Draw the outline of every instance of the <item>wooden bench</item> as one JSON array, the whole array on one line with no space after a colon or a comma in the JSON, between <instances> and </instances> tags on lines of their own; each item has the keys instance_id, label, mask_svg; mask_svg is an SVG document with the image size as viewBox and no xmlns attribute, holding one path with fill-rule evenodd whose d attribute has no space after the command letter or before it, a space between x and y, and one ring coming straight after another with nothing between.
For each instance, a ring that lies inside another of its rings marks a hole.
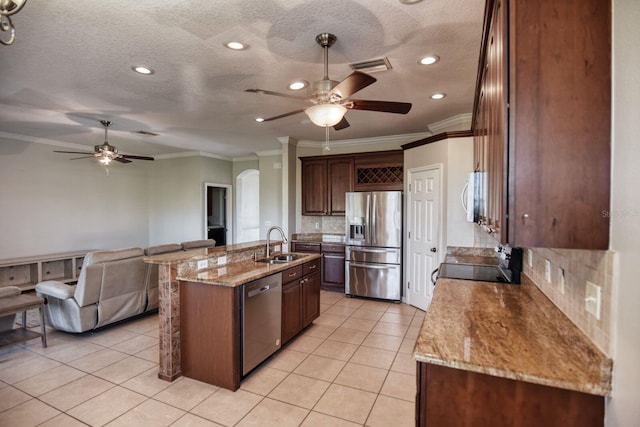
<instances>
[{"instance_id":1,"label":"wooden bench","mask_svg":"<svg viewBox=\"0 0 640 427\"><path fill-rule=\"evenodd\" d=\"M46 331L43 308L44 304L44 299L35 295L29 294L21 294L19 295L11 296L0 298L0 317L18 313L22 313L22 327L2 332L0 332L0 346L12 344L40 337L43 348L47 347L46 335ZM40 329L40 333L26 329L26 311L34 308L39 308Z\"/></svg>"}]
</instances>

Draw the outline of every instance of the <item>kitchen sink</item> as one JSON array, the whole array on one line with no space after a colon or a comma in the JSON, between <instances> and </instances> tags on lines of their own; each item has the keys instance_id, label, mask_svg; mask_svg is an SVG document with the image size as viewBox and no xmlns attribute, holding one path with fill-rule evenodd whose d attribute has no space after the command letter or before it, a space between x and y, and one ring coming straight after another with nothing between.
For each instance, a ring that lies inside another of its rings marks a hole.
<instances>
[{"instance_id":1,"label":"kitchen sink","mask_svg":"<svg viewBox=\"0 0 640 427\"><path fill-rule=\"evenodd\" d=\"M277 254L267 258L259 259L256 261L271 264L279 264L291 262L299 259L305 256L305 255L285 253L281 254Z\"/></svg>"}]
</instances>

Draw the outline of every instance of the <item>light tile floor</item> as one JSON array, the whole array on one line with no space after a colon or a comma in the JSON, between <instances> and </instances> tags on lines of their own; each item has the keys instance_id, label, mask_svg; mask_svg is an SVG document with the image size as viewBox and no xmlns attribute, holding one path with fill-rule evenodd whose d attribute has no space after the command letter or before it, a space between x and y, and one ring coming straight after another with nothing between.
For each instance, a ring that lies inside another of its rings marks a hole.
<instances>
[{"instance_id":1,"label":"light tile floor","mask_svg":"<svg viewBox=\"0 0 640 427\"><path fill-rule=\"evenodd\" d=\"M346 297L340 293L321 291L321 316L309 327L247 377L236 393L187 378L180 378L171 383L157 379L158 331L157 313L92 333L68 334L48 329L48 348L42 349L38 339L0 349L0 425L5 426L218 426L410 426L414 426L415 366L411 353L425 313L408 305Z\"/></svg>"}]
</instances>

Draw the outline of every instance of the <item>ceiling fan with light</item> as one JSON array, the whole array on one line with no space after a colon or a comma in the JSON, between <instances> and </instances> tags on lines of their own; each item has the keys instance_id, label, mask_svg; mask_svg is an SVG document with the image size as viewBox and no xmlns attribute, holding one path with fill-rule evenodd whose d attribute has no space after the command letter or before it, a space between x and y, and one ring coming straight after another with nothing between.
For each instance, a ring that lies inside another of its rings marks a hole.
<instances>
[{"instance_id":1,"label":"ceiling fan with light","mask_svg":"<svg viewBox=\"0 0 640 427\"><path fill-rule=\"evenodd\" d=\"M112 123L106 120L100 120L100 123L104 126L105 136L105 140L103 144L94 146L94 153L87 152L67 151L53 151L57 153L76 154L80 154L85 156L71 159L69 160L74 160L95 157L103 165L108 166L113 160L122 163L130 163L134 160L148 160L153 161L154 157L132 155L120 154L115 146L108 144L107 135L108 128Z\"/></svg>"},{"instance_id":2,"label":"ceiling fan with light","mask_svg":"<svg viewBox=\"0 0 640 427\"><path fill-rule=\"evenodd\" d=\"M272 117L257 120L266 122L290 116L304 112L315 125L323 127L332 127L337 131L351 126L344 116L348 109L374 111L401 114L407 114L412 107L411 103L385 101L363 100L349 99L353 94L376 82L375 78L359 71L355 71L340 82L330 80L328 76L328 50L338 38L334 35L329 33L323 33L316 36L316 41L324 50L324 78L315 82L310 86L308 98L260 89L246 89L247 92L286 97L309 101L315 105Z\"/></svg>"}]
</instances>

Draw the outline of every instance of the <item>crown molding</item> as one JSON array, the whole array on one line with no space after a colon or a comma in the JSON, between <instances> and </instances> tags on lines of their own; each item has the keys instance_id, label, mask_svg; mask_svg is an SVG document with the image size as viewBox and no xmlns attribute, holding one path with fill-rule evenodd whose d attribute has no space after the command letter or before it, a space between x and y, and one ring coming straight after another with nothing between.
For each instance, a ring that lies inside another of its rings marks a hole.
<instances>
[{"instance_id":1,"label":"crown molding","mask_svg":"<svg viewBox=\"0 0 640 427\"><path fill-rule=\"evenodd\" d=\"M472 113L467 113L458 115L436 122L427 125L433 136L447 131L462 131L471 129L472 117Z\"/></svg>"},{"instance_id":2,"label":"crown molding","mask_svg":"<svg viewBox=\"0 0 640 427\"><path fill-rule=\"evenodd\" d=\"M30 136L0 131L0 138L4 138L13 140L18 141L47 145L64 148L76 149L83 150L92 149L93 146L90 147L86 145L79 144L50 139Z\"/></svg>"},{"instance_id":3,"label":"crown molding","mask_svg":"<svg viewBox=\"0 0 640 427\"><path fill-rule=\"evenodd\" d=\"M395 143L399 145L414 141L418 139L422 139L431 136L432 132L423 132L419 133L394 135L355 139L329 141L328 146L331 147L358 146L375 145ZM320 141L302 140L297 144L302 147L312 147L314 148L323 147L325 143L324 141Z\"/></svg>"},{"instance_id":4,"label":"crown molding","mask_svg":"<svg viewBox=\"0 0 640 427\"><path fill-rule=\"evenodd\" d=\"M282 155L282 150L270 150L266 151L262 151L256 152L256 154L258 157L277 156Z\"/></svg>"},{"instance_id":5,"label":"crown molding","mask_svg":"<svg viewBox=\"0 0 640 427\"><path fill-rule=\"evenodd\" d=\"M228 161L232 161L232 158L227 157L201 151L187 151L183 152L171 153L166 154L162 154L154 156L155 159L160 160L179 158L194 157L204 157L211 158Z\"/></svg>"},{"instance_id":6,"label":"crown molding","mask_svg":"<svg viewBox=\"0 0 640 427\"><path fill-rule=\"evenodd\" d=\"M252 161L256 161L260 158L257 155L255 156L236 157L235 157L231 160L234 162Z\"/></svg>"},{"instance_id":7,"label":"crown molding","mask_svg":"<svg viewBox=\"0 0 640 427\"><path fill-rule=\"evenodd\" d=\"M295 146L297 146L299 142L298 139L288 136L284 136L282 137L277 137L278 141L282 144L284 145L287 144Z\"/></svg>"}]
</instances>

